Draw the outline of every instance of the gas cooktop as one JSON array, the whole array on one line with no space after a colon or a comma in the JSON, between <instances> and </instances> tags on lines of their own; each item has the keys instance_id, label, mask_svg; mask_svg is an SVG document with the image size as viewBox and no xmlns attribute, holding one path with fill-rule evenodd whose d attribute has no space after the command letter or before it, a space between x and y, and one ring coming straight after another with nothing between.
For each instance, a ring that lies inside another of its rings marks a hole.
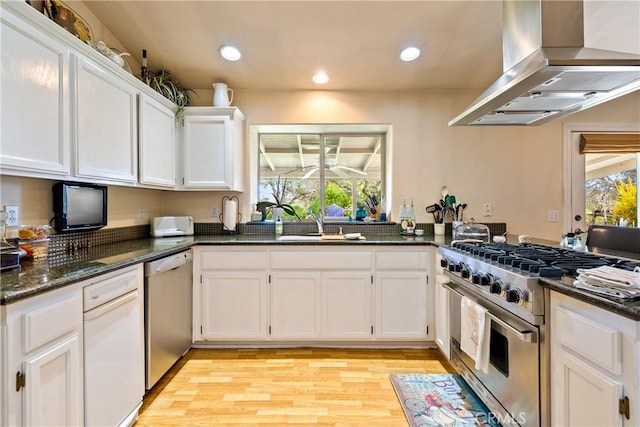
<instances>
[{"instance_id":1,"label":"gas cooktop","mask_svg":"<svg viewBox=\"0 0 640 427\"><path fill-rule=\"evenodd\" d=\"M631 271L640 266L640 262L585 252L581 252L570 249L534 244L509 244L458 242L453 245L453 249L473 257L481 259L526 274L535 275L539 277L556 278L564 276L577 276L576 269L585 269L603 266L609 266Z\"/></svg>"}]
</instances>

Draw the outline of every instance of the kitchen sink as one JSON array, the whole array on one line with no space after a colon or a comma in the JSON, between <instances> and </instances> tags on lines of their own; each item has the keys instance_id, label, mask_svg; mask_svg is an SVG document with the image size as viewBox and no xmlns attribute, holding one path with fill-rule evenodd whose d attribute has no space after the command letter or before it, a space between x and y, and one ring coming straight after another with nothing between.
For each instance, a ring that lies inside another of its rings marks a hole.
<instances>
[{"instance_id":1,"label":"kitchen sink","mask_svg":"<svg viewBox=\"0 0 640 427\"><path fill-rule=\"evenodd\" d=\"M355 240L364 239L364 237L361 237L359 233L354 233L352 234L341 235L335 234L313 235L284 235L277 237L277 241L336 241Z\"/></svg>"},{"instance_id":2,"label":"kitchen sink","mask_svg":"<svg viewBox=\"0 0 640 427\"><path fill-rule=\"evenodd\" d=\"M320 241L322 238L322 236L316 235L283 235L278 237L277 238L278 241Z\"/></svg>"}]
</instances>

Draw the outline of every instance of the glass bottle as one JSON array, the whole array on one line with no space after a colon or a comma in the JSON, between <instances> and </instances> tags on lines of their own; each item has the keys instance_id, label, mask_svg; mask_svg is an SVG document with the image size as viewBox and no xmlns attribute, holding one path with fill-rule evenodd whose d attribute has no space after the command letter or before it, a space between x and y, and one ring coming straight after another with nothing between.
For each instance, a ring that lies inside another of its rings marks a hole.
<instances>
[{"instance_id":1,"label":"glass bottle","mask_svg":"<svg viewBox=\"0 0 640 427\"><path fill-rule=\"evenodd\" d=\"M142 49L142 57L141 74L141 78L144 83L148 85L150 84L150 77L149 70L147 66L147 53L146 49Z\"/></svg>"},{"instance_id":2,"label":"glass bottle","mask_svg":"<svg viewBox=\"0 0 640 427\"><path fill-rule=\"evenodd\" d=\"M400 208L400 217L401 231L402 235L407 233L408 224L407 211L406 200L403 200L403 204Z\"/></svg>"},{"instance_id":3,"label":"glass bottle","mask_svg":"<svg viewBox=\"0 0 640 427\"><path fill-rule=\"evenodd\" d=\"M410 235L414 234L415 228L415 218L413 200L412 198L411 202L411 206L407 208L406 217L407 222L406 233Z\"/></svg>"}]
</instances>

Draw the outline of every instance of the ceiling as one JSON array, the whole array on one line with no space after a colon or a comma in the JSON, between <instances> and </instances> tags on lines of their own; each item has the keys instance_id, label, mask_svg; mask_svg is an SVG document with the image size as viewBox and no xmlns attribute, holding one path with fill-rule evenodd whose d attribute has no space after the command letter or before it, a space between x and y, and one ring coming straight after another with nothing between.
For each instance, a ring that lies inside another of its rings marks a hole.
<instances>
[{"instance_id":1,"label":"ceiling","mask_svg":"<svg viewBox=\"0 0 640 427\"><path fill-rule=\"evenodd\" d=\"M502 72L502 10L500 1L368 1L362 0L340 1L242 1L197 1L175 0L171 1L89 0L86 5L139 62L142 49L147 49L149 67L152 71L163 67L175 75L186 87L194 89L211 89L212 83L222 81L235 90L309 90L320 88L310 80L313 74L321 69L330 75L330 82L320 87L324 90L429 90L437 89L482 90L489 86ZM218 55L218 48L224 44L233 44L242 51L243 57L239 62L227 62ZM410 44L419 47L423 53L416 61L406 63L399 59L399 52Z\"/></svg>"}]
</instances>

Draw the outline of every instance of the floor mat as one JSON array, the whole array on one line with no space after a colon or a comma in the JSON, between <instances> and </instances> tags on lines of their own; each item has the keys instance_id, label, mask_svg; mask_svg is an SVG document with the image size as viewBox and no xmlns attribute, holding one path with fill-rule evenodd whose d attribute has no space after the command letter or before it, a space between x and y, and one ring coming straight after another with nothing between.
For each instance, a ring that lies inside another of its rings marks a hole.
<instances>
[{"instance_id":1,"label":"floor mat","mask_svg":"<svg viewBox=\"0 0 640 427\"><path fill-rule=\"evenodd\" d=\"M501 426L495 418L459 375L451 374L391 374L390 379L410 426L415 427L464 426L468 425L487 426Z\"/></svg>"}]
</instances>

